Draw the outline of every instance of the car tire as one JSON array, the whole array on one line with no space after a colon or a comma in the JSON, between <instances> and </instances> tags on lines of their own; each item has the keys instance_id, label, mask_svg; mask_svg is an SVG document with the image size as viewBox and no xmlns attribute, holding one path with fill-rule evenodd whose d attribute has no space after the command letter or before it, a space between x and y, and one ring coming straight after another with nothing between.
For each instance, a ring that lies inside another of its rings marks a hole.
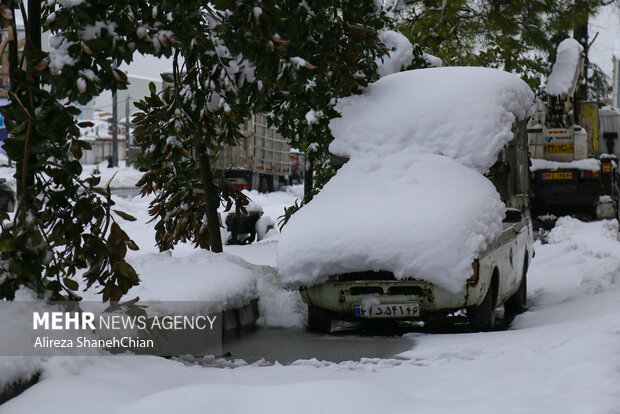
<instances>
[{"instance_id":1,"label":"car tire","mask_svg":"<svg viewBox=\"0 0 620 414\"><path fill-rule=\"evenodd\" d=\"M331 326L332 318L329 312L317 307L312 305L308 305L308 322L307 327L309 331L320 333L327 333L331 332Z\"/></svg>"},{"instance_id":2,"label":"car tire","mask_svg":"<svg viewBox=\"0 0 620 414\"><path fill-rule=\"evenodd\" d=\"M515 316L524 312L527 311L527 275L528 265L527 260L524 264L522 279L518 290L505 302L504 308L505 318L508 324L513 320Z\"/></svg>"},{"instance_id":3,"label":"car tire","mask_svg":"<svg viewBox=\"0 0 620 414\"><path fill-rule=\"evenodd\" d=\"M13 212L15 208L15 202L11 199L10 198L7 202L6 207L6 211L9 212Z\"/></svg>"},{"instance_id":4,"label":"car tire","mask_svg":"<svg viewBox=\"0 0 620 414\"><path fill-rule=\"evenodd\" d=\"M486 331L491 331L495 326L495 310L496 306L494 282L496 283L494 278L493 282L488 289L483 301L480 305L467 308L467 315L471 330L475 332Z\"/></svg>"}]
</instances>

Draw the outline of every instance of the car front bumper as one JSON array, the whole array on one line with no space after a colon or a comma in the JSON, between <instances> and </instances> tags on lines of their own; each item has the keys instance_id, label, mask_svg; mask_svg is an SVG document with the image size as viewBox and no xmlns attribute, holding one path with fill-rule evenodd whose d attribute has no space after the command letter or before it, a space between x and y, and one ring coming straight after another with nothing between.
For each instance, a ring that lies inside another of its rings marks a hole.
<instances>
[{"instance_id":1,"label":"car front bumper","mask_svg":"<svg viewBox=\"0 0 620 414\"><path fill-rule=\"evenodd\" d=\"M446 314L466 307L480 304L484 298L486 291L486 284L483 280L473 285L467 284L459 293L453 293L431 283L417 280L366 280L362 281L330 281L310 287L304 287L299 290L303 300L308 304L325 310L344 320L358 320L360 315L356 316L355 307L364 303L372 302L376 304L403 304L418 303L421 315L412 317L394 317L394 319L411 320L423 320L438 314Z\"/></svg>"}]
</instances>

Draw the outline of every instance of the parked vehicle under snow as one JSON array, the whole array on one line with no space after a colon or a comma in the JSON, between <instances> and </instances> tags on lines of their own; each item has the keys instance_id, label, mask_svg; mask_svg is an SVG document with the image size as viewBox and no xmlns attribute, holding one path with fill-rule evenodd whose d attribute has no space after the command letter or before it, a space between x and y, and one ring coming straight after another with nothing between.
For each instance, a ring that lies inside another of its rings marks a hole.
<instances>
[{"instance_id":1,"label":"parked vehicle under snow","mask_svg":"<svg viewBox=\"0 0 620 414\"><path fill-rule=\"evenodd\" d=\"M528 205L528 162L526 120L531 110L533 94L528 86L516 76L495 69L450 67L416 70L386 76L368 87L363 94L343 99L336 107L343 115L330 124L335 139L329 149L336 155L348 159L335 176L313 200L292 217L282 233L278 250L278 266L283 282L298 288L309 307L309 326L316 329L328 329L331 319L390 318L420 320L435 319L464 307L475 330L493 329L495 308L505 303L509 315L525 309L525 276L532 253L532 228ZM380 213L387 207L390 212L386 217Z\"/></svg>"}]
</instances>

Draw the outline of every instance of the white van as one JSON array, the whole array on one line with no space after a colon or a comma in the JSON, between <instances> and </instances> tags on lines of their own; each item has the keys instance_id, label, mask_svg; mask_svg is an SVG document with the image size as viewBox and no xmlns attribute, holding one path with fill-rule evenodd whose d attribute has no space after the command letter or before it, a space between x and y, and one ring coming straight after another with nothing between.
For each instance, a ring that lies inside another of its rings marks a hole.
<instances>
[{"instance_id":1,"label":"white van","mask_svg":"<svg viewBox=\"0 0 620 414\"><path fill-rule=\"evenodd\" d=\"M489 330L495 327L495 309L503 304L508 318L526 309L526 273L533 254L533 234L528 201L529 179L526 122L532 108L533 94L528 86L515 75L494 69L469 67L447 67L416 70L389 75L370 85L362 94L343 99L336 108L343 115L329 124L335 138L329 150L345 162L332 179L314 199L294 215L282 231L278 249L278 265L281 278L289 286L298 288L308 307L308 327L315 330L329 330L332 320L392 319L433 321L464 308L473 330Z\"/></svg>"}]
</instances>

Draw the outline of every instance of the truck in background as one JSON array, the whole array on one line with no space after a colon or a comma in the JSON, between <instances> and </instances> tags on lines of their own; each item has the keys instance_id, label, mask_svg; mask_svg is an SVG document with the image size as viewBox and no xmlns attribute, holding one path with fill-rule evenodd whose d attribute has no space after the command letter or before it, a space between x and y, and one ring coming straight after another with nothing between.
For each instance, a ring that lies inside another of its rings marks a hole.
<instances>
[{"instance_id":1,"label":"truck in background","mask_svg":"<svg viewBox=\"0 0 620 414\"><path fill-rule=\"evenodd\" d=\"M558 47L556 60L546 86L547 101L539 104L538 110L531 118L528 125L528 141L532 164L530 168L531 190L530 196L535 217L544 217L548 215L574 214L592 218L613 218L618 216L617 157L612 151L600 151L599 134L602 126L597 102L575 102L574 94L583 72L582 46L575 39L565 39ZM611 142L608 122L605 122L603 135Z\"/></svg>"},{"instance_id":2,"label":"truck in background","mask_svg":"<svg viewBox=\"0 0 620 414\"><path fill-rule=\"evenodd\" d=\"M277 133L276 128L267 126L265 115L258 114L245 121L241 131L244 136L237 146L225 146L217 158L213 160L212 168L230 180L239 189L257 190L261 192L277 191L282 185L288 185L291 165L291 150L287 140Z\"/></svg>"},{"instance_id":3,"label":"truck in background","mask_svg":"<svg viewBox=\"0 0 620 414\"><path fill-rule=\"evenodd\" d=\"M238 144L234 146L228 145L221 149L217 157L212 157L211 165L215 173L226 178L238 189L257 190L261 192L269 192L278 190L281 186L289 184L291 165L291 151L288 141L281 136L273 126L268 126L265 114L256 114L245 121L240 131L243 136ZM162 81L162 90L171 86L168 82ZM165 73L171 77L171 72Z\"/></svg>"}]
</instances>

